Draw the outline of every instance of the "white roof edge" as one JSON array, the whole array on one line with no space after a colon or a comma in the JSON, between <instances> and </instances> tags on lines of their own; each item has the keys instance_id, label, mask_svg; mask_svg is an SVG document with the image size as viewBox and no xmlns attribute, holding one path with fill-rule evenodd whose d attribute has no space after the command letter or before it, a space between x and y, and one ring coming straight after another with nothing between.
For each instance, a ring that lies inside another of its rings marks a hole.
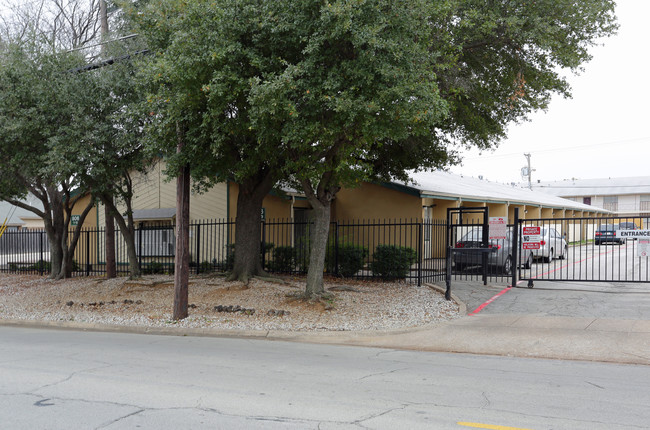
<instances>
[{"instance_id":1,"label":"white roof edge","mask_svg":"<svg viewBox=\"0 0 650 430\"><path fill-rule=\"evenodd\" d=\"M420 191L421 196L433 198L437 195L441 197L480 200L488 203L492 200L500 202L504 201L514 204L544 207L555 209L584 211L602 213L613 213L604 209L580 203L538 191L520 188L440 171L413 173L410 178L416 183L404 183L396 180L397 184L409 186Z\"/></svg>"}]
</instances>

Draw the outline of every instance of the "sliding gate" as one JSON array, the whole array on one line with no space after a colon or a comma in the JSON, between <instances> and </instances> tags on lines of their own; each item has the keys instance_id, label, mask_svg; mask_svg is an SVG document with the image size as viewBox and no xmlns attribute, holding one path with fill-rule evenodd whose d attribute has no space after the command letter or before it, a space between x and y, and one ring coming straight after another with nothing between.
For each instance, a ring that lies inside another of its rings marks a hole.
<instances>
[{"instance_id":1,"label":"sliding gate","mask_svg":"<svg viewBox=\"0 0 650 430\"><path fill-rule=\"evenodd\" d=\"M531 250L523 252L533 252L535 263L527 270L519 270L519 279L527 282L528 286L532 288L535 280L571 282L575 281L592 282L650 282L650 265L648 264L650 252L650 227L647 223L648 218L634 217L608 217L604 218L569 218L516 220L522 239L522 247Z\"/></svg>"},{"instance_id":2,"label":"sliding gate","mask_svg":"<svg viewBox=\"0 0 650 430\"><path fill-rule=\"evenodd\" d=\"M452 280L476 281L481 280L485 286L489 280L513 282L517 274L517 267L521 266L528 267L532 264L532 258L519 252L512 244L519 242L519 231L512 225L508 225L505 218L489 218L488 207L460 207L448 209L447 215L446 260L446 274L447 298L449 298Z\"/></svg>"}]
</instances>

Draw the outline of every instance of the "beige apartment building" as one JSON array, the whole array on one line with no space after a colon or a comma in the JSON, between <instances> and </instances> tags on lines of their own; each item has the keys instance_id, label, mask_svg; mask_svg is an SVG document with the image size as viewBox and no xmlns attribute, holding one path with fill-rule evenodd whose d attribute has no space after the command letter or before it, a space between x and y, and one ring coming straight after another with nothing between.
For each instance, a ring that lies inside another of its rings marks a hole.
<instances>
[{"instance_id":1,"label":"beige apartment building","mask_svg":"<svg viewBox=\"0 0 650 430\"><path fill-rule=\"evenodd\" d=\"M595 208L611 211L615 216L639 218L643 228L650 225L650 176L639 176L633 177L590 179L574 179L551 182L540 182L533 185L533 190L546 193L591 206Z\"/></svg>"}]
</instances>

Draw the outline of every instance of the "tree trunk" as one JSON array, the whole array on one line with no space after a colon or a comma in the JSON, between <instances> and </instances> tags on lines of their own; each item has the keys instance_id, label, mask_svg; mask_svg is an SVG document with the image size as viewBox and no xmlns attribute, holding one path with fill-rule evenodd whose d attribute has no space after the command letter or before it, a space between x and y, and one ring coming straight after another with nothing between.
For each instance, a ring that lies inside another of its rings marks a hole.
<instances>
[{"instance_id":1,"label":"tree trunk","mask_svg":"<svg viewBox=\"0 0 650 430\"><path fill-rule=\"evenodd\" d=\"M175 280L174 278L175 292L173 314L173 320L185 319L188 315L188 299L189 265L190 260L189 247L190 188L190 169L189 165L185 165L182 169L177 179L176 229L177 227L176 241L175 264Z\"/></svg>"},{"instance_id":2,"label":"tree trunk","mask_svg":"<svg viewBox=\"0 0 650 430\"><path fill-rule=\"evenodd\" d=\"M72 211L77 201L70 202L68 198L66 201L65 211L67 220L63 223L63 231L64 233L62 241L63 256L64 256L62 267L58 278L68 278L72 276L74 265L74 254L81 235L82 227L88 214L94 205L94 203L91 199L80 215L78 224L75 226L72 238L68 240L69 234L68 229Z\"/></svg>"},{"instance_id":3,"label":"tree trunk","mask_svg":"<svg viewBox=\"0 0 650 430\"><path fill-rule=\"evenodd\" d=\"M238 280L246 284L252 276L262 276L267 275L261 263L261 211L264 198L271 190L274 184L271 172L267 172L258 180L252 179L240 185L237 203L237 217L235 223L235 256L234 267L227 280Z\"/></svg>"},{"instance_id":4,"label":"tree trunk","mask_svg":"<svg viewBox=\"0 0 650 430\"><path fill-rule=\"evenodd\" d=\"M62 241L60 233L56 231L51 227L46 229L48 239L50 246L50 279L57 279L61 271L63 259L63 250L61 245Z\"/></svg>"},{"instance_id":5,"label":"tree trunk","mask_svg":"<svg viewBox=\"0 0 650 430\"><path fill-rule=\"evenodd\" d=\"M131 279L140 277L141 273L135 243L135 232L131 225L127 225L123 218L119 217L114 217L114 219L118 225L123 238L125 240L129 265L129 271Z\"/></svg>"},{"instance_id":6,"label":"tree trunk","mask_svg":"<svg viewBox=\"0 0 650 430\"><path fill-rule=\"evenodd\" d=\"M47 187L47 193L49 197L51 210L51 226L55 243L54 253L51 257L51 265L52 269L51 276L52 279L59 279L63 278L65 273L66 247L67 233L65 230L65 226L63 206L63 200L58 190L53 187Z\"/></svg>"},{"instance_id":7,"label":"tree trunk","mask_svg":"<svg viewBox=\"0 0 650 430\"><path fill-rule=\"evenodd\" d=\"M105 232L106 276L108 278L115 278L117 275L116 266L115 243L115 225L112 211L110 209L107 205L104 205L105 221Z\"/></svg>"},{"instance_id":8,"label":"tree trunk","mask_svg":"<svg viewBox=\"0 0 650 430\"><path fill-rule=\"evenodd\" d=\"M325 265L326 251L330 225L331 203L330 199L323 202L319 201L317 205L312 204L313 208L313 222L310 234L310 257L306 283L305 296L310 299L316 299L321 296L324 292L323 274Z\"/></svg>"},{"instance_id":9,"label":"tree trunk","mask_svg":"<svg viewBox=\"0 0 650 430\"><path fill-rule=\"evenodd\" d=\"M112 199L107 196L101 195L99 197L104 205L109 208L112 214L118 214L118 216L114 216L113 219L117 224L122 235L125 241L129 265L130 278L139 278L141 275L135 243L135 234L132 222L126 223L123 218L119 216L119 212L115 206Z\"/></svg>"},{"instance_id":10,"label":"tree trunk","mask_svg":"<svg viewBox=\"0 0 650 430\"><path fill-rule=\"evenodd\" d=\"M324 173L321 177L316 191L312 186L310 180L304 179L301 181L305 194L313 209L312 220L312 228L310 236L310 256L305 296L310 299L316 299L324 294L323 276L326 254L327 242L329 234L331 209L331 203L334 199L336 194L340 189L335 182L335 176L333 171L329 171Z\"/></svg>"}]
</instances>

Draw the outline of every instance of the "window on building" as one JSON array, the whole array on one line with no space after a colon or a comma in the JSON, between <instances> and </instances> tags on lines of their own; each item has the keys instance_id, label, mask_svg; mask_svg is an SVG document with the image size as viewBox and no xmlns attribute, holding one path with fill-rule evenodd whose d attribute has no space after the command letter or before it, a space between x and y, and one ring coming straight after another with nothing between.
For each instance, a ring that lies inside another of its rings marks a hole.
<instances>
[{"instance_id":1,"label":"window on building","mask_svg":"<svg viewBox=\"0 0 650 430\"><path fill-rule=\"evenodd\" d=\"M591 205L591 197L583 197L583 204L590 205Z\"/></svg>"},{"instance_id":2,"label":"window on building","mask_svg":"<svg viewBox=\"0 0 650 430\"><path fill-rule=\"evenodd\" d=\"M136 248L141 256L174 256L175 252L175 237L173 228L171 225L167 226L159 225L161 226L141 226L135 237Z\"/></svg>"},{"instance_id":3,"label":"window on building","mask_svg":"<svg viewBox=\"0 0 650 430\"><path fill-rule=\"evenodd\" d=\"M644 194L640 195L640 211L645 212L650 212L650 194Z\"/></svg>"},{"instance_id":4,"label":"window on building","mask_svg":"<svg viewBox=\"0 0 650 430\"><path fill-rule=\"evenodd\" d=\"M607 210L613 211L617 211L618 209L618 196L604 196L603 199L603 208Z\"/></svg>"}]
</instances>

